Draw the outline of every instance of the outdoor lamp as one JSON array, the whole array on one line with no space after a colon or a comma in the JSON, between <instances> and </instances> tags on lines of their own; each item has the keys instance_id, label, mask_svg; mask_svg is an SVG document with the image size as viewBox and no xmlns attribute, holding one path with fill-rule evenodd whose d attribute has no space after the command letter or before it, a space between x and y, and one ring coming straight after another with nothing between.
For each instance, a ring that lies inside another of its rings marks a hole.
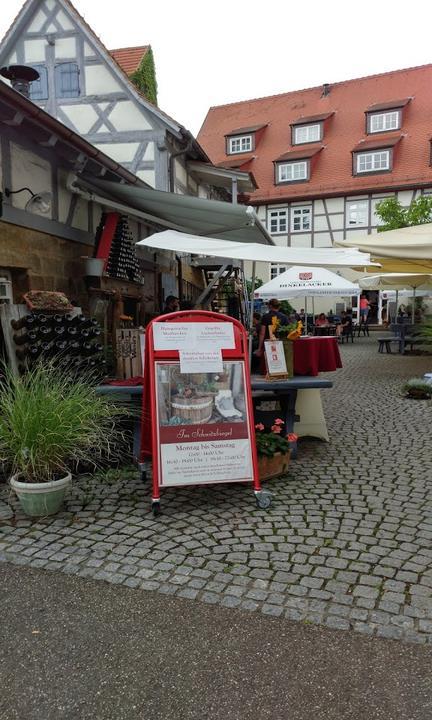
<instances>
[{"instance_id":1,"label":"outdoor lamp","mask_svg":"<svg viewBox=\"0 0 432 720\"><path fill-rule=\"evenodd\" d=\"M5 196L10 197L11 195L20 193L24 191L29 192L31 196L25 207L25 210L39 215L45 216L50 214L52 205L52 196L51 192L45 191L41 193L34 193L29 187L24 187L14 191L7 188L5 190Z\"/></svg>"}]
</instances>

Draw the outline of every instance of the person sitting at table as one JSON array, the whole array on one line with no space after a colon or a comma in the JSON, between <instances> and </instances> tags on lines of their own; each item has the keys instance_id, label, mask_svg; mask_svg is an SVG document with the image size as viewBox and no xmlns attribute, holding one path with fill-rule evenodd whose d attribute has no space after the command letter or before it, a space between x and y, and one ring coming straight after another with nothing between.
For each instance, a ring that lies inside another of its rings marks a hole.
<instances>
[{"instance_id":1,"label":"person sitting at table","mask_svg":"<svg viewBox=\"0 0 432 720\"><path fill-rule=\"evenodd\" d=\"M320 313L318 317L317 317L315 321L315 325L318 327L324 327L329 325L329 321L324 313Z\"/></svg>"},{"instance_id":2,"label":"person sitting at table","mask_svg":"<svg viewBox=\"0 0 432 720\"><path fill-rule=\"evenodd\" d=\"M341 316L341 322L337 325L336 330L336 336L339 337L350 333L352 329L352 318L351 314L347 311L342 311Z\"/></svg>"}]
</instances>

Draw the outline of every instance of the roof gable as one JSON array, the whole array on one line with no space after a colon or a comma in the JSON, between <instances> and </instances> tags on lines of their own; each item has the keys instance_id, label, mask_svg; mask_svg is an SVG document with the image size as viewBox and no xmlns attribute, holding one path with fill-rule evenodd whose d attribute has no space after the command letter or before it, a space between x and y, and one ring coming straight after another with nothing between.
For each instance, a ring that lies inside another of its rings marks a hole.
<instances>
[{"instance_id":1,"label":"roof gable","mask_svg":"<svg viewBox=\"0 0 432 720\"><path fill-rule=\"evenodd\" d=\"M127 73L119 62L114 59L110 52L69 0L27 0L7 31L0 45L0 64L10 64L10 56L19 40L30 27L32 32L46 34L60 32L64 30L76 29L83 34L87 42L96 52L100 56L109 72L127 94L132 99L159 124L167 128L177 136L181 136L182 127L172 118L148 101L138 90L130 80Z\"/></svg>"}]
</instances>

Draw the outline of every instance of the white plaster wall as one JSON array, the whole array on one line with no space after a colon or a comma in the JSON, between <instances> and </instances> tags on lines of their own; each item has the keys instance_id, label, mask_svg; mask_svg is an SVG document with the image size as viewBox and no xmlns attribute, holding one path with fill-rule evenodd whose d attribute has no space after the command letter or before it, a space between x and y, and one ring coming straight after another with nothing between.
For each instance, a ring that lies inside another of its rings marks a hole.
<instances>
[{"instance_id":1,"label":"white plaster wall","mask_svg":"<svg viewBox=\"0 0 432 720\"><path fill-rule=\"evenodd\" d=\"M311 234L296 234L291 236L291 246L298 248L311 248Z\"/></svg>"},{"instance_id":2,"label":"white plaster wall","mask_svg":"<svg viewBox=\"0 0 432 720\"><path fill-rule=\"evenodd\" d=\"M100 95L106 93L122 92L122 89L119 84L114 78L105 66L97 64L98 65L86 65L84 70L85 74L86 92L87 95Z\"/></svg>"},{"instance_id":3,"label":"white plaster wall","mask_svg":"<svg viewBox=\"0 0 432 720\"><path fill-rule=\"evenodd\" d=\"M59 10L56 15L56 19L59 23L63 30L67 30L68 31L74 29L74 26L71 20L62 9L59 9Z\"/></svg>"},{"instance_id":4,"label":"white plaster wall","mask_svg":"<svg viewBox=\"0 0 432 720\"><path fill-rule=\"evenodd\" d=\"M87 57L93 57L95 56L95 52L91 46L86 42L84 42L84 56Z\"/></svg>"},{"instance_id":5,"label":"white plaster wall","mask_svg":"<svg viewBox=\"0 0 432 720\"><path fill-rule=\"evenodd\" d=\"M143 112L131 101L119 101L108 116L110 121L118 131L123 131L146 130L152 129L152 126ZM92 94L88 89L87 87L87 93Z\"/></svg>"},{"instance_id":6,"label":"white plaster wall","mask_svg":"<svg viewBox=\"0 0 432 720\"><path fill-rule=\"evenodd\" d=\"M328 230L328 224L326 216L315 216L314 219L314 230L317 231L324 231Z\"/></svg>"},{"instance_id":7,"label":"white plaster wall","mask_svg":"<svg viewBox=\"0 0 432 720\"><path fill-rule=\"evenodd\" d=\"M144 170L140 170L136 173L138 177L147 183L152 187L154 188L156 186L155 175L155 171L152 169L146 169Z\"/></svg>"},{"instance_id":8,"label":"white plaster wall","mask_svg":"<svg viewBox=\"0 0 432 720\"><path fill-rule=\"evenodd\" d=\"M187 173L183 165L177 160L174 161L175 167L175 178L184 185L187 185Z\"/></svg>"},{"instance_id":9,"label":"white plaster wall","mask_svg":"<svg viewBox=\"0 0 432 720\"><path fill-rule=\"evenodd\" d=\"M47 47L47 43L45 39L39 38L38 39L24 40L24 52L25 62L30 64L35 63L41 62L45 62L45 48Z\"/></svg>"},{"instance_id":10,"label":"white plaster wall","mask_svg":"<svg viewBox=\"0 0 432 720\"><path fill-rule=\"evenodd\" d=\"M26 28L27 32L36 32L40 31L44 24L46 20L46 16L42 9L38 10L33 18Z\"/></svg>"},{"instance_id":11,"label":"white plaster wall","mask_svg":"<svg viewBox=\"0 0 432 720\"><path fill-rule=\"evenodd\" d=\"M81 134L87 134L94 124L98 119L98 115L94 109L90 104L74 104L66 105L58 106L66 116L75 130Z\"/></svg>"},{"instance_id":12,"label":"white plaster wall","mask_svg":"<svg viewBox=\"0 0 432 720\"><path fill-rule=\"evenodd\" d=\"M35 193L52 190L51 185L51 170L50 165L47 161L28 151L15 143L11 143L11 172L12 188L17 189L24 187L28 187ZM20 208L24 208L30 198L29 193L25 192L10 196L13 206Z\"/></svg>"},{"instance_id":13,"label":"white plaster wall","mask_svg":"<svg viewBox=\"0 0 432 720\"><path fill-rule=\"evenodd\" d=\"M155 155L154 151L155 147L153 146L155 146L154 142L149 142L146 148L143 158L144 161L154 161Z\"/></svg>"},{"instance_id":14,"label":"white plaster wall","mask_svg":"<svg viewBox=\"0 0 432 720\"><path fill-rule=\"evenodd\" d=\"M88 231L88 204L86 200L78 196L78 199L73 218L72 223L72 227L86 231Z\"/></svg>"},{"instance_id":15,"label":"white plaster wall","mask_svg":"<svg viewBox=\"0 0 432 720\"><path fill-rule=\"evenodd\" d=\"M287 247L288 242L287 241L287 236L273 235L272 236L273 241L277 246L286 247Z\"/></svg>"},{"instance_id":16,"label":"white plaster wall","mask_svg":"<svg viewBox=\"0 0 432 720\"><path fill-rule=\"evenodd\" d=\"M398 198L402 205L407 206L409 206L411 203L413 195L413 191L399 191L398 194Z\"/></svg>"},{"instance_id":17,"label":"white plaster wall","mask_svg":"<svg viewBox=\"0 0 432 720\"><path fill-rule=\"evenodd\" d=\"M115 160L120 163L125 162L132 162L140 143L135 142L115 143L108 142L101 144L97 144L94 146Z\"/></svg>"},{"instance_id":18,"label":"white plaster wall","mask_svg":"<svg viewBox=\"0 0 432 720\"><path fill-rule=\"evenodd\" d=\"M336 198L330 198L326 199L327 211L330 212L342 212L343 214L344 208L344 199L343 197L340 197Z\"/></svg>"},{"instance_id":19,"label":"white plaster wall","mask_svg":"<svg viewBox=\"0 0 432 720\"><path fill-rule=\"evenodd\" d=\"M65 170L61 169L58 172L58 206L59 222L65 223L67 218L72 194L67 188L66 186L68 174Z\"/></svg>"},{"instance_id":20,"label":"white plaster wall","mask_svg":"<svg viewBox=\"0 0 432 720\"><path fill-rule=\"evenodd\" d=\"M332 243L330 233L324 233L320 234L314 235L314 247L318 248L323 247L331 247Z\"/></svg>"},{"instance_id":21,"label":"white plaster wall","mask_svg":"<svg viewBox=\"0 0 432 720\"><path fill-rule=\"evenodd\" d=\"M255 210L258 216L261 221L265 222L266 218L266 206L258 206L258 208L255 208Z\"/></svg>"},{"instance_id":22,"label":"white plaster wall","mask_svg":"<svg viewBox=\"0 0 432 720\"><path fill-rule=\"evenodd\" d=\"M340 214L331 215L329 216L330 220L330 225L332 230L343 229L344 225L344 214L342 213Z\"/></svg>"},{"instance_id":23,"label":"white plaster wall","mask_svg":"<svg viewBox=\"0 0 432 720\"><path fill-rule=\"evenodd\" d=\"M55 55L56 59L70 59L75 58L77 53L76 46L76 37L68 37L66 38L62 38L56 39L55 44Z\"/></svg>"}]
</instances>

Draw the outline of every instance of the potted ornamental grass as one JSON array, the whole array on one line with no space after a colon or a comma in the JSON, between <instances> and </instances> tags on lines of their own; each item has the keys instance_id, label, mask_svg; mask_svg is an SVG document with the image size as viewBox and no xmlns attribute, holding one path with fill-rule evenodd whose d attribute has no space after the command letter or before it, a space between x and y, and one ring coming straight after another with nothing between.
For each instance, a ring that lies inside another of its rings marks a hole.
<instances>
[{"instance_id":1,"label":"potted ornamental grass","mask_svg":"<svg viewBox=\"0 0 432 720\"><path fill-rule=\"evenodd\" d=\"M406 398L421 399L432 399L432 384L421 378L412 378L403 385L402 390Z\"/></svg>"},{"instance_id":2,"label":"potted ornamental grass","mask_svg":"<svg viewBox=\"0 0 432 720\"><path fill-rule=\"evenodd\" d=\"M94 378L90 376L79 378L70 374L67 369L49 363L36 365L21 376L15 375L6 367L0 385L0 461L10 476L10 485L16 494L25 513L30 516L43 516L55 514L61 507L72 478L71 471L83 463L94 468L121 455L122 433L117 423L125 414L125 410L96 394Z\"/></svg>"},{"instance_id":3,"label":"potted ornamental grass","mask_svg":"<svg viewBox=\"0 0 432 720\"><path fill-rule=\"evenodd\" d=\"M255 430L256 444L258 459L259 476L261 480L266 480L286 473L289 465L291 450L291 444L297 440L297 436L293 433L285 435L283 428L284 423L280 418L276 418L271 426L267 427L262 423L256 423Z\"/></svg>"}]
</instances>

